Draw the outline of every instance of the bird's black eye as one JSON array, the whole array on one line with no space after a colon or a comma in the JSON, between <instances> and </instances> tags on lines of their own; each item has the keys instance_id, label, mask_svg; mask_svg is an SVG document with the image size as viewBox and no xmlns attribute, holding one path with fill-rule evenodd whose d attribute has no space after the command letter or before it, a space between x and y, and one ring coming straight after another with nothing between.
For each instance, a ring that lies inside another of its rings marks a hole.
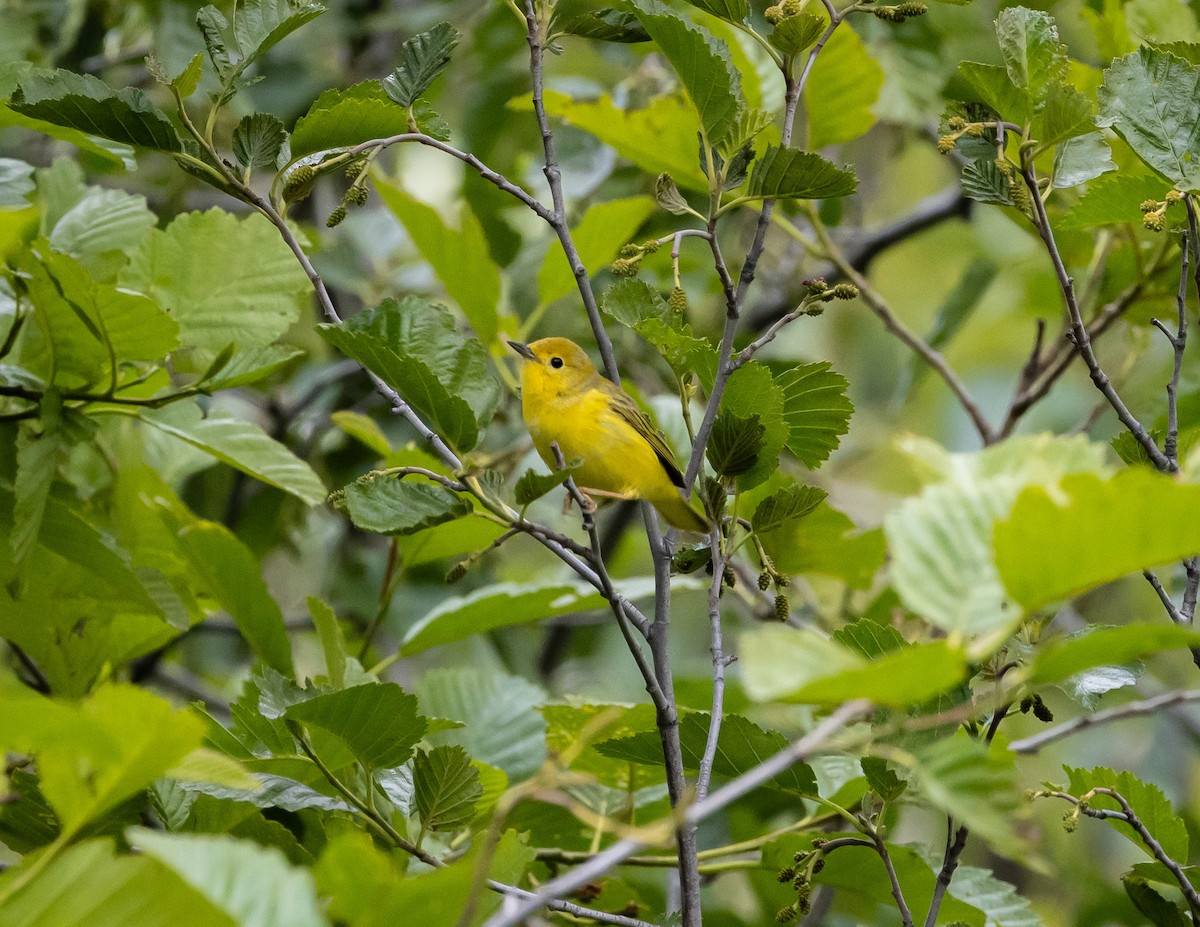
<instances>
[{"instance_id":1,"label":"bird's black eye","mask_svg":"<svg viewBox=\"0 0 1200 927\"><path fill-rule=\"evenodd\" d=\"M556 356L551 359L550 364L553 368L557 369L562 367L564 362L562 358Z\"/></svg>"}]
</instances>

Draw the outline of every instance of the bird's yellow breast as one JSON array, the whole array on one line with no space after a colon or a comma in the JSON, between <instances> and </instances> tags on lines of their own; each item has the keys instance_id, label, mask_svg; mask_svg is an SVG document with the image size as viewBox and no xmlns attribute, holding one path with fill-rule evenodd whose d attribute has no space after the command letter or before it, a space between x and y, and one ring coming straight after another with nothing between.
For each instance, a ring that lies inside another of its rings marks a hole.
<instances>
[{"instance_id":1,"label":"bird's yellow breast","mask_svg":"<svg viewBox=\"0 0 1200 927\"><path fill-rule=\"evenodd\" d=\"M675 492L665 471L649 443L612 407L608 396L600 388L586 388L572 394L537 388L533 383L523 386L523 414L537 450L549 467L557 467L551 444L557 442L566 462L581 461L581 465L575 476L576 482L581 486L642 498L654 497L666 492Z\"/></svg>"}]
</instances>

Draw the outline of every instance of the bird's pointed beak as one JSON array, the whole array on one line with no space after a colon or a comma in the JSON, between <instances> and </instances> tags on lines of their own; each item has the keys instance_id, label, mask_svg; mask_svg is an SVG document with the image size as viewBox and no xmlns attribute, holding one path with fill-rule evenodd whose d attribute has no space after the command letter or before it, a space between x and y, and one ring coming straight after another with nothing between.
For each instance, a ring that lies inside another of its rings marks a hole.
<instances>
[{"instance_id":1,"label":"bird's pointed beak","mask_svg":"<svg viewBox=\"0 0 1200 927\"><path fill-rule=\"evenodd\" d=\"M513 350L527 360L537 360L536 356L527 344L510 340L506 342Z\"/></svg>"}]
</instances>

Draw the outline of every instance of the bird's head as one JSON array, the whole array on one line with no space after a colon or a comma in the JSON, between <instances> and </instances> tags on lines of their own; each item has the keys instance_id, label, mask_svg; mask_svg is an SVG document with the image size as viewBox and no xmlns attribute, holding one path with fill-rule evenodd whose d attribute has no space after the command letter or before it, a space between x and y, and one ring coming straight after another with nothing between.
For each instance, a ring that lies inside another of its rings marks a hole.
<instances>
[{"instance_id":1,"label":"bird's head","mask_svg":"<svg viewBox=\"0 0 1200 927\"><path fill-rule=\"evenodd\" d=\"M524 392L544 392L555 394L573 391L596 375L596 368L584 350L572 341L557 336L538 340L528 344L512 341L507 342L524 360L522 372L522 388Z\"/></svg>"}]
</instances>

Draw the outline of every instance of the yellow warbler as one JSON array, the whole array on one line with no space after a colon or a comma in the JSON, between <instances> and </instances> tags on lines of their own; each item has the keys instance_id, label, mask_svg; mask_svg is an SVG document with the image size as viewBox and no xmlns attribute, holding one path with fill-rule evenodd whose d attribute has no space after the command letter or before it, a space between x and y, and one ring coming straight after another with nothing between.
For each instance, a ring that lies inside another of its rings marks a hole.
<instances>
[{"instance_id":1,"label":"yellow warbler","mask_svg":"<svg viewBox=\"0 0 1200 927\"><path fill-rule=\"evenodd\" d=\"M684 478L665 440L622 388L601 376L583 349L566 338L546 338L527 345L509 340L508 344L524 358L521 376L523 416L539 454L552 469L558 466L551 447L556 441L565 461L581 461L574 477L583 492L649 501L673 527L703 533L710 529L707 519L693 509L681 493Z\"/></svg>"}]
</instances>

